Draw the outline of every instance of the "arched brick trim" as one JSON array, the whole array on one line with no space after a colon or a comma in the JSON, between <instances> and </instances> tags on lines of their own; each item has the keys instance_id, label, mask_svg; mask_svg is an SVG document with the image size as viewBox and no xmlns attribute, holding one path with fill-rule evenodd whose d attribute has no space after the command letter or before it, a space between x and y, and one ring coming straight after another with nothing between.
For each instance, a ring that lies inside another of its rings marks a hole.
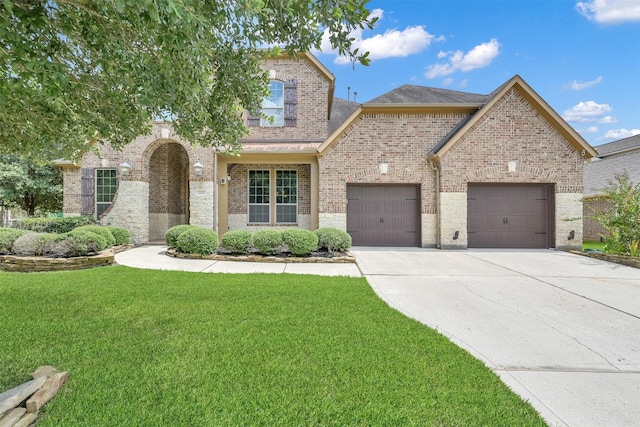
<instances>
[{"instance_id":1,"label":"arched brick trim","mask_svg":"<svg viewBox=\"0 0 640 427\"><path fill-rule=\"evenodd\" d=\"M192 146L184 142L174 139L158 139L148 144L146 148L145 148L141 158L142 164L142 175L140 181L149 182L149 166L151 157L156 150L162 145L170 143L176 143L182 146L182 148L186 151L189 158L189 165L194 164L197 160L198 157L195 152ZM192 180L191 173L190 174L190 180ZM205 161L205 159L201 159L201 161Z\"/></svg>"},{"instance_id":2,"label":"arched brick trim","mask_svg":"<svg viewBox=\"0 0 640 427\"><path fill-rule=\"evenodd\" d=\"M470 172L465 175L465 182L525 182L548 183L557 182L560 176L555 172L548 170L544 170L538 167L529 165L522 165L517 164L515 172L509 172L507 163L502 166L494 166Z\"/></svg>"}]
</instances>

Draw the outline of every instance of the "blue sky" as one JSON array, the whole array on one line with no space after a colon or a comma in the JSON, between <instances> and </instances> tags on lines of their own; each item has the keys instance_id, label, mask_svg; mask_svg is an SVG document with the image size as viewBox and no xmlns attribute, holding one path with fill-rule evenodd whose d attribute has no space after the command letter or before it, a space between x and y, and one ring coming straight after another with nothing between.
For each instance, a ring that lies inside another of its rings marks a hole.
<instances>
[{"instance_id":1,"label":"blue sky","mask_svg":"<svg viewBox=\"0 0 640 427\"><path fill-rule=\"evenodd\" d=\"M373 61L369 67L355 66L341 58L326 45L315 55L336 75L336 96L351 99L357 91L357 102L365 102L406 83L483 94L488 94L517 73L591 144L595 146L640 133L640 0L634 0L437 0L371 0L367 6L379 20L374 29L353 33L358 48L369 51Z\"/></svg>"}]
</instances>

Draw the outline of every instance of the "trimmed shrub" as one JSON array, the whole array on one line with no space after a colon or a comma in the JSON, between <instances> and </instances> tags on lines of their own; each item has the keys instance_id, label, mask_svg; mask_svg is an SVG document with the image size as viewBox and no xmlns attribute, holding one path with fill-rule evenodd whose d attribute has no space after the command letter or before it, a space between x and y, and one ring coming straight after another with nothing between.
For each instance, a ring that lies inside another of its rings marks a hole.
<instances>
[{"instance_id":1,"label":"trimmed shrub","mask_svg":"<svg viewBox=\"0 0 640 427\"><path fill-rule=\"evenodd\" d=\"M25 234L30 233L30 231L10 228L0 228L0 255L12 254L12 247L15 240Z\"/></svg>"},{"instance_id":2,"label":"trimmed shrub","mask_svg":"<svg viewBox=\"0 0 640 427\"><path fill-rule=\"evenodd\" d=\"M56 233L60 234L68 232L80 226L87 225L91 225L96 224L92 217L85 216L79 216L73 217L37 218L27 218L18 220L14 225L14 228L38 232L51 233Z\"/></svg>"},{"instance_id":3,"label":"trimmed shrub","mask_svg":"<svg viewBox=\"0 0 640 427\"><path fill-rule=\"evenodd\" d=\"M327 227L316 229L315 233L318 237L318 247L326 249L331 253L335 250L343 251L350 248L352 244L352 237L346 232L337 228Z\"/></svg>"},{"instance_id":4,"label":"trimmed shrub","mask_svg":"<svg viewBox=\"0 0 640 427\"><path fill-rule=\"evenodd\" d=\"M317 249L318 243L318 236L314 233L308 230L292 228L286 230L282 232L283 241L289 248L291 254L299 256L305 256L310 254Z\"/></svg>"},{"instance_id":5,"label":"trimmed shrub","mask_svg":"<svg viewBox=\"0 0 640 427\"><path fill-rule=\"evenodd\" d=\"M217 234L214 230L208 229L202 227L192 226L192 228L188 229L180 234L177 239L176 250L180 252L207 255L215 253L218 247L218 238Z\"/></svg>"},{"instance_id":6,"label":"trimmed shrub","mask_svg":"<svg viewBox=\"0 0 640 427\"><path fill-rule=\"evenodd\" d=\"M122 227L112 226L105 226L112 234L115 239L115 245L126 245L130 243L131 238L131 234L129 230Z\"/></svg>"},{"instance_id":7,"label":"trimmed shrub","mask_svg":"<svg viewBox=\"0 0 640 427\"><path fill-rule=\"evenodd\" d=\"M111 231L106 227L101 226L97 225L87 225L85 226L78 227L73 230L85 230L93 232L102 236L105 240L108 248L113 246L116 244L116 240Z\"/></svg>"},{"instance_id":8,"label":"trimmed shrub","mask_svg":"<svg viewBox=\"0 0 640 427\"><path fill-rule=\"evenodd\" d=\"M222 237L221 242L221 246L225 249L235 254L248 254L252 247L252 243L253 233L247 230L233 230L225 233Z\"/></svg>"},{"instance_id":9,"label":"trimmed shrub","mask_svg":"<svg viewBox=\"0 0 640 427\"><path fill-rule=\"evenodd\" d=\"M68 240L67 244L69 248L69 252L68 256L84 256L92 253L96 253L104 250L107 246L106 238L92 231L79 228L81 229L75 229L66 234L66 239Z\"/></svg>"},{"instance_id":10,"label":"trimmed shrub","mask_svg":"<svg viewBox=\"0 0 640 427\"><path fill-rule=\"evenodd\" d=\"M262 229L255 232L253 236L252 243L253 247L254 247L264 255L271 255L275 254L279 252L279 248L283 241L282 232L278 230L272 229Z\"/></svg>"},{"instance_id":11,"label":"trimmed shrub","mask_svg":"<svg viewBox=\"0 0 640 427\"><path fill-rule=\"evenodd\" d=\"M175 248L177 245L177 240L180 234L188 230L196 227L196 226L185 224L177 225L172 227L168 229L165 235L165 239L167 246Z\"/></svg>"},{"instance_id":12,"label":"trimmed shrub","mask_svg":"<svg viewBox=\"0 0 640 427\"><path fill-rule=\"evenodd\" d=\"M60 239L64 239L64 235L62 235L51 233L45 233L29 232L21 236L16 239L13 244L13 254L20 256L41 256L48 252L53 244Z\"/></svg>"}]
</instances>

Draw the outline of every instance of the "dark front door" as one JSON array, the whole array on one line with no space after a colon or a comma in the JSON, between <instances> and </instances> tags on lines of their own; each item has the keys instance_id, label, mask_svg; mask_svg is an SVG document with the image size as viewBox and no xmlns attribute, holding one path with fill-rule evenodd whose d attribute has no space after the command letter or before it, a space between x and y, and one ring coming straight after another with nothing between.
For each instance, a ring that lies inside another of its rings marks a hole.
<instances>
[{"instance_id":1,"label":"dark front door","mask_svg":"<svg viewBox=\"0 0 640 427\"><path fill-rule=\"evenodd\" d=\"M420 210L419 189L418 185L372 185L351 184L347 185L347 231L352 237L354 246L394 246L415 247L420 246L421 241L420 230Z\"/></svg>"},{"instance_id":2,"label":"dark front door","mask_svg":"<svg viewBox=\"0 0 640 427\"><path fill-rule=\"evenodd\" d=\"M554 246L553 226L554 222L554 196L553 185L505 184L469 184L468 191L468 247L473 248L548 248Z\"/></svg>"}]
</instances>

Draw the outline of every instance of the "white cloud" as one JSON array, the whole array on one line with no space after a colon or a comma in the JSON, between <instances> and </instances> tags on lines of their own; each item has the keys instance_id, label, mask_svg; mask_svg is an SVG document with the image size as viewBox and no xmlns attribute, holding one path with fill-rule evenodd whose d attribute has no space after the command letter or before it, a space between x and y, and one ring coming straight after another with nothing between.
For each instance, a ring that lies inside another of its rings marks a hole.
<instances>
[{"instance_id":1,"label":"white cloud","mask_svg":"<svg viewBox=\"0 0 640 427\"><path fill-rule=\"evenodd\" d=\"M596 126L590 126L590 127L583 129L580 130L581 133L591 133L589 134L597 133L598 131L598 127Z\"/></svg>"},{"instance_id":2,"label":"white cloud","mask_svg":"<svg viewBox=\"0 0 640 427\"><path fill-rule=\"evenodd\" d=\"M622 128L624 129L611 130L605 133L604 138L611 139L621 139L629 137L640 134L640 129L633 129L629 130Z\"/></svg>"},{"instance_id":3,"label":"white cloud","mask_svg":"<svg viewBox=\"0 0 640 427\"><path fill-rule=\"evenodd\" d=\"M640 3L636 0L591 0L587 1L580 1L576 3L575 8L577 11L588 19L603 24L614 24L626 22L640 21Z\"/></svg>"},{"instance_id":4,"label":"white cloud","mask_svg":"<svg viewBox=\"0 0 640 427\"><path fill-rule=\"evenodd\" d=\"M431 79L449 75L459 70L465 72L488 66L499 54L501 45L495 38L487 42L476 46L466 53L460 50L453 52L440 52L437 57L440 59L448 58L448 63L443 63L435 64L428 66L425 75L426 78Z\"/></svg>"},{"instance_id":5,"label":"white cloud","mask_svg":"<svg viewBox=\"0 0 640 427\"><path fill-rule=\"evenodd\" d=\"M616 118L612 116L605 116L598 121L598 123L603 124L611 124L618 123L619 120Z\"/></svg>"},{"instance_id":6,"label":"white cloud","mask_svg":"<svg viewBox=\"0 0 640 427\"><path fill-rule=\"evenodd\" d=\"M352 47L359 49L359 52L369 52L369 59L376 60L394 57L404 57L418 53L426 48L434 41L440 41L445 40L443 36L437 37L427 32L423 26L411 26L402 30L392 29L387 30L382 34L377 34L368 38L363 38L363 29L357 29L350 34L350 37L354 39ZM326 29L322 39L321 48L321 52L326 53L337 54L337 51L333 49L329 40L329 34ZM341 56L337 56L334 62L337 64L347 64L351 62L347 57ZM384 14L383 9L374 9L370 16L382 19Z\"/></svg>"},{"instance_id":7,"label":"white cloud","mask_svg":"<svg viewBox=\"0 0 640 427\"><path fill-rule=\"evenodd\" d=\"M581 102L571 108L572 109L565 110L562 116L566 121L573 122L594 122L598 117L610 112L613 109L607 104L598 104L593 101L587 101L585 102Z\"/></svg>"},{"instance_id":8,"label":"white cloud","mask_svg":"<svg viewBox=\"0 0 640 427\"><path fill-rule=\"evenodd\" d=\"M575 80L565 86L565 89L568 89L576 91L580 91L594 86L602 82L603 78L604 77L600 76L595 79L590 81L584 82L579 82Z\"/></svg>"}]
</instances>

